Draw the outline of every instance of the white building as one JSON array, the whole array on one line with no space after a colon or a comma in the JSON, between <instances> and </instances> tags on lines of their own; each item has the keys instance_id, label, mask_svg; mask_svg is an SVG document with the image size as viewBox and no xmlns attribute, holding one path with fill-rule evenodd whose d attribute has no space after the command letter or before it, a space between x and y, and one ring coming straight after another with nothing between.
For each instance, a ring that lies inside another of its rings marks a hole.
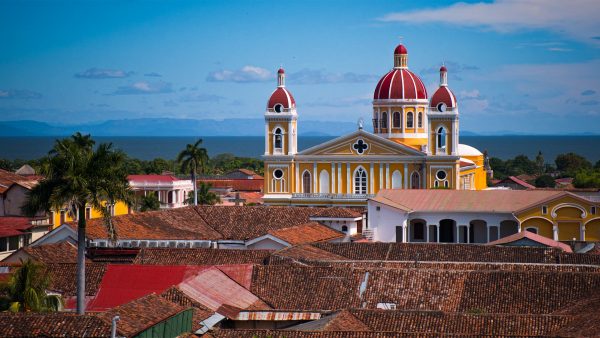
<instances>
[{"instance_id":1,"label":"white building","mask_svg":"<svg viewBox=\"0 0 600 338\"><path fill-rule=\"evenodd\" d=\"M136 193L136 195L141 195L145 196L150 193L155 193L159 199L161 209L179 208L185 206L185 201L188 197L188 193L193 190L193 184L191 180L180 179L172 175L164 175L150 174L148 175L129 175L128 178L130 186Z\"/></svg>"}]
</instances>

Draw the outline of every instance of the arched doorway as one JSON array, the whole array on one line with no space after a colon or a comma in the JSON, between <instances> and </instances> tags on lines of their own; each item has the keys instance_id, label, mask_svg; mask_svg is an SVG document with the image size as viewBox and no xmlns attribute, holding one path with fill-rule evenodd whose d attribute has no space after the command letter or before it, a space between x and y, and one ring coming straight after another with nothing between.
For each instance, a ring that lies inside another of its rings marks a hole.
<instances>
[{"instance_id":1,"label":"arched doorway","mask_svg":"<svg viewBox=\"0 0 600 338\"><path fill-rule=\"evenodd\" d=\"M420 176L418 172L416 171L414 171L411 175L411 189L420 189Z\"/></svg>"},{"instance_id":2,"label":"arched doorway","mask_svg":"<svg viewBox=\"0 0 600 338\"><path fill-rule=\"evenodd\" d=\"M454 230L456 222L454 220L450 219L445 219L440 221L440 242L445 243L453 243L454 241Z\"/></svg>"},{"instance_id":3,"label":"arched doorway","mask_svg":"<svg viewBox=\"0 0 600 338\"><path fill-rule=\"evenodd\" d=\"M421 219L415 219L410 221L410 237L409 237L411 242L423 242L427 241L427 224L425 220Z\"/></svg>"},{"instance_id":4,"label":"arched doorway","mask_svg":"<svg viewBox=\"0 0 600 338\"><path fill-rule=\"evenodd\" d=\"M482 220L474 220L470 222L470 239L469 243L486 243L487 241L487 222Z\"/></svg>"}]
</instances>

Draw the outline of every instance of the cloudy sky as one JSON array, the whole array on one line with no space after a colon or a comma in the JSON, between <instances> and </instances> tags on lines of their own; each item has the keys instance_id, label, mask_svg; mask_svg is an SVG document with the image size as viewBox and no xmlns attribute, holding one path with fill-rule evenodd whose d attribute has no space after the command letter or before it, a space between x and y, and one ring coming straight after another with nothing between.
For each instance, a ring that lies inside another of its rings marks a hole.
<instances>
[{"instance_id":1,"label":"cloudy sky","mask_svg":"<svg viewBox=\"0 0 600 338\"><path fill-rule=\"evenodd\" d=\"M355 122L360 116L370 120L370 100L378 79L393 66L393 49L401 40L409 50L409 68L422 78L431 94L438 84L437 70L443 61L449 70L449 84L459 99L462 129L482 133L505 131L540 133L598 132L600 118L600 0L501 0L480 2L424 1L108 1L46 1L2 0L0 6L0 120L34 120L63 124L130 118L157 117L211 119L238 118L261 118L268 98L275 85L275 72L282 64L288 74L287 85L294 95L302 120L344 121Z\"/></svg>"}]
</instances>

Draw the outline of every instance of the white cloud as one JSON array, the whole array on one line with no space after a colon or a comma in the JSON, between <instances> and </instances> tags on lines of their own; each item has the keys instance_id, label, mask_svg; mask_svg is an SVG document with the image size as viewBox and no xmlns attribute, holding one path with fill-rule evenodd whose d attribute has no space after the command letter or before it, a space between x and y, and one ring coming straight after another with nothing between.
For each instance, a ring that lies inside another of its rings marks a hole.
<instances>
[{"instance_id":1,"label":"white cloud","mask_svg":"<svg viewBox=\"0 0 600 338\"><path fill-rule=\"evenodd\" d=\"M122 95L145 94L154 94L169 93L173 92L171 83L163 82L164 81L153 82L139 81L134 83L124 86L119 87L112 95Z\"/></svg>"},{"instance_id":2,"label":"white cloud","mask_svg":"<svg viewBox=\"0 0 600 338\"><path fill-rule=\"evenodd\" d=\"M75 74L75 77L79 78L94 79L119 78L123 78L128 77L134 74L134 72L115 69L90 68L82 72Z\"/></svg>"},{"instance_id":3,"label":"white cloud","mask_svg":"<svg viewBox=\"0 0 600 338\"><path fill-rule=\"evenodd\" d=\"M260 82L270 81L274 79L275 74L268 70L260 67L248 65L236 70L226 70L214 71L209 73L206 80L210 82L235 82L239 83Z\"/></svg>"},{"instance_id":4,"label":"white cloud","mask_svg":"<svg viewBox=\"0 0 600 338\"><path fill-rule=\"evenodd\" d=\"M459 99L473 99L480 98L481 96L479 91L480 90L475 89L468 91L469 90L464 90L459 93L458 95Z\"/></svg>"},{"instance_id":5,"label":"white cloud","mask_svg":"<svg viewBox=\"0 0 600 338\"><path fill-rule=\"evenodd\" d=\"M378 20L389 22L420 23L446 23L460 26L481 27L500 32L513 32L524 29L537 29L548 30L590 43L599 43L597 37L600 32L600 1L596 0L497 0L491 3L479 3L469 4L460 2L446 7L391 13L386 15Z\"/></svg>"}]
</instances>

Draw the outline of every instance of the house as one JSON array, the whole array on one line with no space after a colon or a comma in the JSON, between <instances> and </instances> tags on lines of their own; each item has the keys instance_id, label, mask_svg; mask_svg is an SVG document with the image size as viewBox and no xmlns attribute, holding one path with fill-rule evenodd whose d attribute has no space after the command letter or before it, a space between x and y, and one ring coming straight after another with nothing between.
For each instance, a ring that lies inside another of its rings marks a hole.
<instances>
[{"instance_id":1,"label":"house","mask_svg":"<svg viewBox=\"0 0 600 338\"><path fill-rule=\"evenodd\" d=\"M191 180L181 179L173 175L167 174L157 175L159 174L148 174L146 175L130 175L127 177L131 188L137 196L145 196L148 194L155 194L160 202L160 208L177 208L185 206L185 202L188 197L189 192L193 191L193 183Z\"/></svg>"},{"instance_id":2,"label":"house","mask_svg":"<svg viewBox=\"0 0 600 338\"><path fill-rule=\"evenodd\" d=\"M519 190L536 189L536 187L522 179L518 177L512 176L510 176L506 178L495 183L493 186L497 188L500 187L504 187L513 190Z\"/></svg>"},{"instance_id":3,"label":"house","mask_svg":"<svg viewBox=\"0 0 600 338\"><path fill-rule=\"evenodd\" d=\"M383 190L369 201L369 228L373 233L373 240L389 242L422 242L487 243L526 230L557 241L577 240L584 241L600 241L600 218L598 214L598 204L568 192L556 190L537 190L488 190L482 191L438 190Z\"/></svg>"},{"instance_id":4,"label":"house","mask_svg":"<svg viewBox=\"0 0 600 338\"><path fill-rule=\"evenodd\" d=\"M50 226L45 218L11 217L0 217L0 261L6 258L16 251L28 245L49 232Z\"/></svg>"}]
</instances>

